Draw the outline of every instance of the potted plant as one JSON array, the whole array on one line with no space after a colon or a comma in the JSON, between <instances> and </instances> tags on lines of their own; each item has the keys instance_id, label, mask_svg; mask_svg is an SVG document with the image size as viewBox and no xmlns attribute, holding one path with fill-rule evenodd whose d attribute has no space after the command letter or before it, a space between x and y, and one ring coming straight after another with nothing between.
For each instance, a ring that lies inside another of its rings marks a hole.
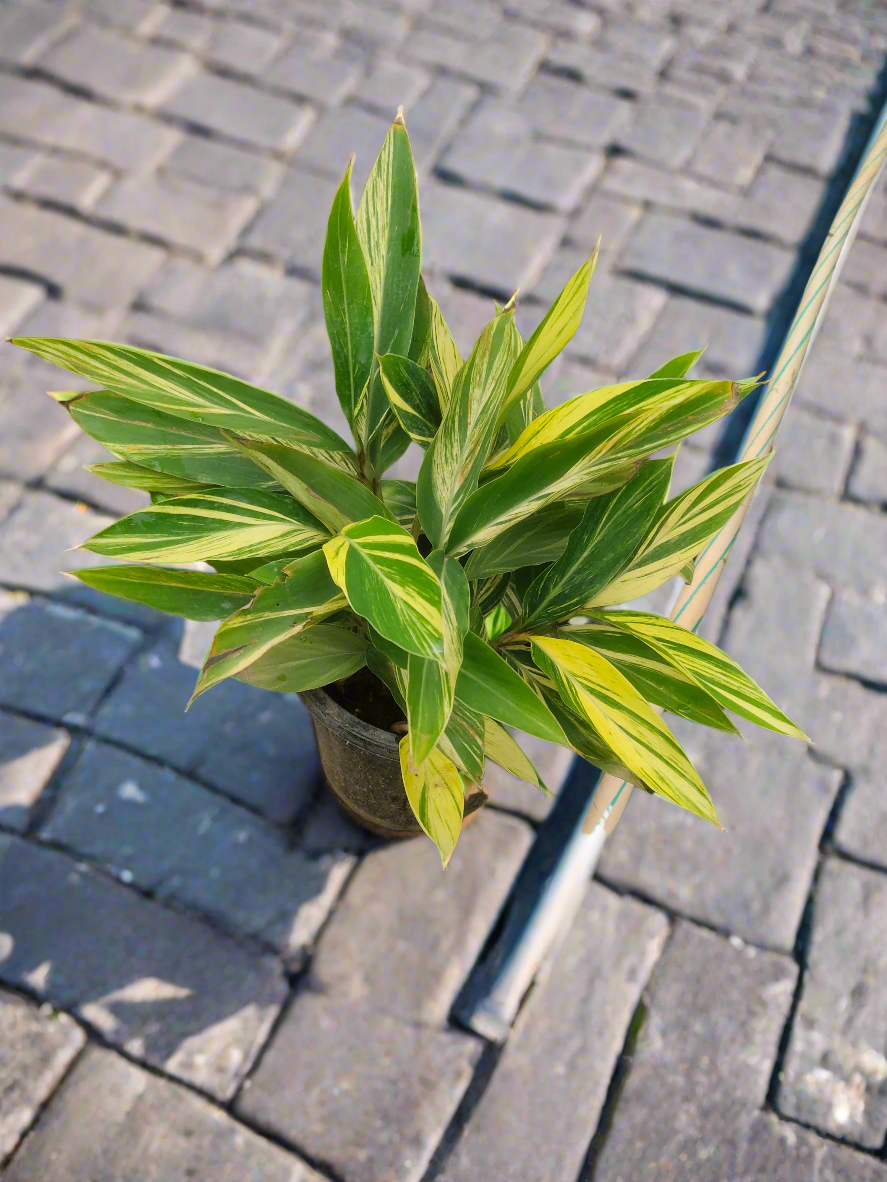
<instances>
[{"instance_id":1,"label":"potted plant","mask_svg":"<svg viewBox=\"0 0 887 1182\"><path fill-rule=\"evenodd\" d=\"M721 651L675 623L648 613L617 608L680 573L689 578L696 557L758 481L768 459L732 465L668 500L673 457L650 458L727 413L756 383L687 379L698 352L677 357L648 378L599 388L546 411L538 380L579 327L595 257L579 268L526 343L516 329L514 301L497 309L465 360L421 277L417 180L407 132L398 116L372 170L355 216L348 169L333 202L323 255L322 292L338 397L354 435L354 447L301 407L221 372L128 346L95 341L21 338L14 343L97 384L90 392L54 394L82 428L118 458L91 470L113 482L149 491L153 503L100 531L83 547L130 563L72 572L86 584L189 619L222 620L196 685L195 697L230 676L272 690L299 693L313 716L325 774L338 798L361 823L389 835L425 831L447 863L466 817L482 803L485 759L543 787L508 726L567 745L596 765L717 823L710 795L659 714L662 709L719 730L735 731L727 711L787 735L804 736L754 683ZM385 477L412 439L425 451L416 483Z\"/></svg>"}]
</instances>

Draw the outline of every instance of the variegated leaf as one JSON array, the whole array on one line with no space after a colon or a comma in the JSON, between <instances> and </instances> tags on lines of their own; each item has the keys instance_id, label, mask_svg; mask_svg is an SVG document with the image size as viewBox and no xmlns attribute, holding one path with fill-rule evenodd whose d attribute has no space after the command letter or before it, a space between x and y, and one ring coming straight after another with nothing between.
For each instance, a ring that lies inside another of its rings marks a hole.
<instances>
[{"instance_id":1,"label":"variegated leaf","mask_svg":"<svg viewBox=\"0 0 887 1182\"><path fill-rule=\"evenodd\" d=\"M475 488L495 434L497 414L505 391L505 382L513 361L515 345L512 322L514 314L512 310L497 315L483 330L470 357L457 375L450 402L440 427L423 460L417 483L417 504L424 531L438 549L445 546L453 522L460 509Z\"/></svg>"},{"instance_id":2,"label":"variegated leaf","mask_svg":"<svg viewBox=\"0 0 887 1182\"><path fill-rule=\"evenodd\" d=\"M585 506L581 504L567 504L559 502L547 506L502 532L488 545L472 551L466 564L466 573L470 579L486 578L499 574L509 573L519 566L543 564L557 560L565 550L569 536L582 519Z\"/></svg>"},{"instance_id":3,"label":"variegated leaf","mask_svg":"<svg viewBox=\"0 0 887 1182\"><path fill-rule=\"evenodd\" d=\"M463 660L456 686L456 699L472 709L503 723L553 742L564 742L563 732L549 710L530 686L490 645L470 631L464 638Z\"/></svg>"},{"instance_id":4,"label":"variegated leaf","mask_svg":"<svg viewBox=\"0 0 887 1182\"><path fill-rule=\"evenodd\" d=\"M387 506L354 474L347 474L316 456L281 445L249 440L226 433L232 444L302 504L334 534L350 523L376 515L390 516Z\"/></svg>"},{"instance_id":5,"label":"variegated leaf","mask_svg":"<svg viewBox=\"0 0 887 1182\"><path fill-rule=\"evenodd\" d=\"M402 427L412 439L423 447L427 447L438 431L441 421L441 412L433 379L426 370L408 358L392 354L387 354L378 358L382 380L390 405Z\"/></svg>"},{"instance_id":6,"label":"variegated leaf","mask_svg":"<svg viewBox=\"0 0 887 1182\"><path fill-rule=\"evenodd\" d=\"M484 722L483 750L487 758L515 777L538 787L543 791L548 791L537 771L516 740L502 725L489 717L485 717Z\"/></svg>"},{"instance_id":7,"label":"variegated leaf","mask_svg":"<svg viewBox=\"0 0 887 1182\"><path fill-rule=\"evenodd\" d=\"M610 582L628 564L663 503L671 478L673 457L645 462L635 477L614 493L589 501L581 522L570 535L564 553L531 584L523 598L522 626L532 627L543 623L566 619L600 588Z\"/></svg>"},{"instance_id":8,"label":"variegated leaf","mask_svg":"<svg viewBox=\"0 0 887 1182\"><path fill-rule=\"evenodd\" d=\"M673 735L644 698L618 670L598 653L574 641L539 636L532 639L533 658L542 670L550 675L566 704L589 723L627 768L653 791L696 814L719 825L717 815L706 788Z\"/></svg>"},{"instance_id":9,"label":"variegated leaf","mask_svg":"<svg viewBox=\"0 0 887 1182\"><path fill-rule=\"evenodd\" d=\"M689 677L723 707L760 726L778 733L807 740L807 736L782 712L762 689L725 653L698 635L669 619L643 612L622 610L595 614L612 626L639 638L674 667Z\"/></svg>"},{"instance_id":10,"label":"variegated leaf","mask_svg":"<svg viewBox=\"0 0 887 1182\"><path fill-rule=\"evenodd\" d=\"M83 544L83 548L95 553L137 561L156 562L187 562L272 556L287 551L294 556L300 551L318 548L329 536L316 519L290 497L246 489L213 489L208 491L166 499L131 514L114 523Z\"/></svg>"},{"instance_id":11,"label":"variegated leaf","mask_svg":"<svg viewBox=\"0 0 887 1182\"><path fill-rule=\"evenodd\" d=\"M507 591L511 576L510 572L485 577L471 584L471 606L479 612L481 617L485 616L502 601Z\"/></svg>"},{"instance_id":12,"label":"variegated leaf","mask_svg":"<svg viewBox=\"0 0 887 1182\"><path fill-rule=\"evenodd\" d=\"M321 282L323 307L333 360L337 397L360 446L366 445L366 396L373 364L374 330L373 305L367 266L355 225L351 193L352 158L334 199L329 218L323 256Z\"/></svg>"},{"instance_id":13,"label":"variegated leaf","mask_svg":"<svg viewBox=\"0 0 887 1182\"><path fill-rule=\"evenodd\" d=\"M586 644L602 655L622 673L649 702L680 717L729 733L738 733L733 724L709 692L702 688L695 679L667 660L655 649L636 636L595 617L588 624L572 625L558 633L564 638Z\"/></svg>"},{"instance_id":14,"label":"variegated leaf","mask_svg":"<svg viewBox=\"0 0 887 1182\"><path fill-rule=\"evenodd\" d=\"M259 589L252 601L224 621L217 631L191 700L226 678L238 675L270 650L296 634L308 625L346 606L345 600L330 577L323 553L318 551L291 564L289 576L272 585Z\"/></svg>"},{"instance_id":15,"label":"variegated leaf","mask_svg":"<svg viewBox=\"0 0 887 1182\"><path fill-rule=\"evenodd\" d=\"M286 693L301 692L321 687L349 676L361 669L366 664L366 640L357 633L346 628L321 623L308 626L271 648L236 675L239 679L260 688Z\"/></svg>"},{"instance_id":16,"label":"variegated leaf","mask_svg":"<svg viewBox=\"0 0 887 1182\"><path fill-rule=\"evenodd\" d=\"M95 567L69 572L89 587L191 620L202 621L220 620L249 603L258 590L255 580L247 577L198 570L176 569L132 565Z\"/></svg>"},{"instance_id":17,"label":"variegated leaf","mask_svg":"<svg viewBox=\"0 0 887 1182\"><path fill-rule=\"evenodd\" d=\"M416 494L415 483L410 481L397 479L390 479L381 481L381 496L392 516L400 524L409 529L416 516Z\"/></svg>"},{"instance_id":18,"label":"variegated leaf","mask_svg":"<svg viewBox=\"0 0 887 1182\"><path fill-rule=\"evenodd\" d=\"M480 785L484 774L484 716L479 712L471 709L462 702L455 701L447 727L440 741L441 750L460 768L469 784Z\"/></svg>"},{"instance_id":19,"label":"variegated leaf","mask_svg":"<svg viewBox=\"0 0 887 1182\"><path fill-rule=\"evenodd\" d=\"M219 371L132 346L96 341L49 338L17 338L14 342L48 362L93 381L140 404L192 423L228 429L250 437L278 441L323 455L346 470L354 470L354 455L344 440L313 415L284 398Z\"/></svg>"},{"instance_id":20,"label":"variegated leaf","mask_svg":"<svg viewBox=\"0 0 887 1182\"><path fill-rule=\"evenodd\" d=\"M86 470L115 485L132 488L165 496L178 495L194 491L200 491L206 487L199 482L155 471L150 468L122 460L85 465Z\"/></svg>"},{"instance_id":21,"label":"variegated leaf","mask_svg":"<svg viewBox=\"0 0 887 1182\"><path fill-rule=\"evenodd\" d=\"M556 300L537 327L516 359L507 380L507 391L502 404L499 421L503 422L508 411L538 380L543 372L573 337L580 324L585 306L589 284L596 265L598 253L596 248L591 257L568 282Z\"/></svg>"},{"instance_id":22,"label":"variegated leaf","mask_svg":"<svg viewBox=\"0 0 887 1182\"><path fill-rule=\"evenodd\" d=\"M721 469L669 501L661 508L646 537L624 572L588 599L586 607L608 606L631 601L660 586L670 578L683 571L688 562L693 561L732 515L758 482L772 457L768 454L758 459L737 464Z\"/></svg>"},{"instance_id":23,"label":"variegated leaf","mask_svg":"<svg viewBox=\"0 0 887 1182\"><path fill-rule=\"evenodd\" d=\"M656 379L660 378L677 379L685 378L688 373L699 360L705 351L705 348L693 351L676 356L651 374L650 378Z\"/></svg>"},{"instance_id":24,"label":"variegated leaf","mask_svg":"<svg viewBox=\"0 0 887 1182\"><path fill-rule=\"evenodd\" d=\"M441 413L445 412L448 406L456 377L463 364L463 360L436 300L428 294L428 311L430 322L430 329L426 351L418 360L429 368L436 387Z\"/></svg>"},{"instance_id":25,"label":"variegated leaf","mask_svg":"<svg viewBox=\"0 0 887 1182\"><path fill-rule=\"evenodd\" d=\"M353 610L365 619L383 636L413 655L445 662L441 591L440 582L429 565L420 555L411 534L395 523L377 516L348 526L324 547L331 575L346 596Z\"/></svg>"},{"instance_id":26,"label":"variegated leaf","mask_svg":"<svg viewBox=\"0 0 887 1182\"><path fill-rule=\"evenodd\" d=\"M456 765L438 749L434 750L424 762L416 762L411 752L409 736L404 736L399 745L402 776L408 800L418 823L437 848L441 858L442 866L446 867L460 835L464 808L464 785Z\"/></svg>"}]
</instances>

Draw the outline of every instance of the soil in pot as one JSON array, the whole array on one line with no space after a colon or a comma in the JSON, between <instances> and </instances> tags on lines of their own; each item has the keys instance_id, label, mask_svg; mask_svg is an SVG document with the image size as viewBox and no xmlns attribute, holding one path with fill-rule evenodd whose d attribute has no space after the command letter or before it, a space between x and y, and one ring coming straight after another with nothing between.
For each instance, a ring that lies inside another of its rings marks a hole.
<instances>
[{"instance_id":1,"label":"soil in pot","mask_svg":"<svg viewBox=\"0 0 887 1182\"><path fill-rule=\"evenodd\" d=\"M405 723L404 713L386 686L369 668L365 667L349 677L325 687L326 692L344 709L362 721L389 732L395 723Z\"/></svg>"}]
</instances>

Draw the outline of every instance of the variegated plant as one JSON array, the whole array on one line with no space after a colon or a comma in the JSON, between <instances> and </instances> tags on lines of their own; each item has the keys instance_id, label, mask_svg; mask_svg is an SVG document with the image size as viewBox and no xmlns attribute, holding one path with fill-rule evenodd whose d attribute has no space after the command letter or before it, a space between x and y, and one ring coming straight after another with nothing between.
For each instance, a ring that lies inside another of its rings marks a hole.
<instances>
[{"instance_id":1,"label":"variegated plant","mask_svg":"<svg viewBox=\"0 0 887 1182\"><path fill-rule=\"evenodd\" d=\"M686 378L699 353L676 357L649 378L598 388L545 411L538 380L579 327L595 258L579 269L525 344L516 329L514 302L497 310L465 360L420 275L420 227L416 175L406 128L399 117L386 140L354 216L348 169L334 200L323 254L322 293L338 396L355 438L354 448L311 414L276 395L214 370L131 347L93 341L19 339L24 348L98 385L92 392L57 395L80 426L118 458L91 469L111 482L149 491L153 503L99 532L85 548L131 563L74 572L87 584L189 619L221 621L194 695L232 676L268 689L291 693L328 685L369 666L404 710L409 732L401 742L404 787L416 817L447 862L461 830L466 785L481 781L487 758L541 787L538 776L506 726L567 745L594 763L717 823L708 791L662 719L662 710L726 732L735 731L727 711L789 736L801 734L760 688L718 649L676 624L645 612L613 609L683 573L753 488L767 460L733 465L668 500L673 457L650 458L727 413L755 383ZM425 451L416 483L384 476L412 439Z\"/></svg>"}]
</instances>

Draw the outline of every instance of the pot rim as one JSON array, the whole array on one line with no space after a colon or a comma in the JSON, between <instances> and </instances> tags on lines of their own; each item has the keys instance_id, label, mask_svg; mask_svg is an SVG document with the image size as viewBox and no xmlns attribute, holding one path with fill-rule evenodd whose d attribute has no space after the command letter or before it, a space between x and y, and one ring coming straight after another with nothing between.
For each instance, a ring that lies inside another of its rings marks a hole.
<instances>
[{"instance_id":1,"label":"pot rim","mask_svg":"<svg viewBox=\"0 0 887 1182\"><path fill-rule=\"evenodd\" d=\"M399 764L399 737L390 731L379 728L358 718L335 701L325 688L320 688L300 692L299 696L312 715L346 740Z\"/></svg>"}]
</instances>

